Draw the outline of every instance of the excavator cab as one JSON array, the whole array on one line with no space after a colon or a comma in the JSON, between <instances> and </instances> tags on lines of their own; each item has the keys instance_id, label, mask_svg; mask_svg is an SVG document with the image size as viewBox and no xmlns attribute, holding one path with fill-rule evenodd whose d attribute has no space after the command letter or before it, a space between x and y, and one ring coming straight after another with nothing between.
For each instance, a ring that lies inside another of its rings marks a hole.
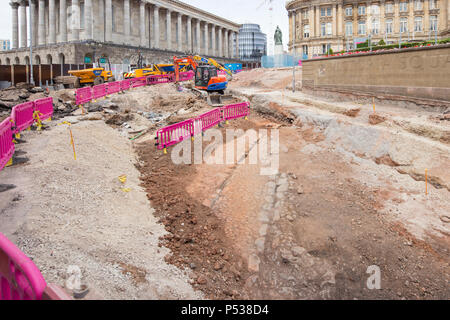
<instances>
[{"instance_id":1,"label":"excavator cab","mask_svg":"<svg viewBox=\"0 0 450 320\"><path fill-rule=\"evenodd\" d=\"M197 89L206 90L209 92L216 91L222 92L226 89L227 85L227 81L222 77L218 76L217 68L215 66L207 65L201 65L197 67L195 75L195 86Z\"/></svg>"}]
</instances>

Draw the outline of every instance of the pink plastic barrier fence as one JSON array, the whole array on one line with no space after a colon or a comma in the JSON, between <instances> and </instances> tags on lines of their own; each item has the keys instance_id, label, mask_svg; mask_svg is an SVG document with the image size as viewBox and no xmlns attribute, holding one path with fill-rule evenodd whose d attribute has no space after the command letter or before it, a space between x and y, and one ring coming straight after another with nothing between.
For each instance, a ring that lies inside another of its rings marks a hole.
<instances>
[{"instance_id":1,"label":"pink plastic barrier fence","mask_svg":"<svg viewBox=\"0 0 450 320\"><path fill-rule=\"evenodd\" d=\"M107 84L107 93L108 95L112 94L117 93L121 90L121 85L119 81L115 81L117 82L111 82Z\"/></svg>"},{"instance_id":2,"label":"pink plastic barrier fence","mask_svg":"<svg viewBox=\"0 0 450 320\"><path fill-rule=\"evenodd\" d=\"M249 105L251 105L247 102L236 104L224 106L222 109L223 113L223 120L228 120L243 117L248 116L249 112Z\"/></svg>"},{"instance_id":3,"label":"pink plastic barrier fence","mask_svg":"<svg viewBox=\"0 0 450 320\"><path fill-rule=\"evenodd\" d=\"M180 77L180 81L188 81L193 79L194 77L194 73L193 71L190 71L186 72L181 72L179 76Z\"/></svg>"},{"instance_id":4,"label":"pink plastic barrier fence","mask_svg":"<svg viewBox=\"0 0 450 320\"><path fill-rule=\"evenodd\" d=\"M168 126L157 131L157 139L158 143L157 145L159 150L165 149L169 146L176 144L192 136L193 134L193 120L189 119L179 123Z\"/></svg>"},{"instance_id":5,"label":"pink plastic barrier fence","mask_svg":"<svg viewBox=\"0 0 450 320\"><path fill-rule=\"evenodd\" d=\"M18 133L26 129L32 125L34 121L33 117L34 107L34 102L28 102L14 106L11 113L11 117L14 123L15 127L14 133Z\"/></svg>"},{"instance_id":6,"label":"pink plastic barrier fence","mask_svg":"<svg viewBox=\"0 0 450 320\"><path fill-rule=\"evenodd\" d=\"M169 83L174 82L174 75L155 75L153 76L148 76L147 79L147 85L159 84L164 83Z\"/></svg>"},{"instance_id":7,"label":"pink plastic barrier fence","mask_svg":"<svg viewBox=\"0 0 450 320\"><path fill-rule=\"evenodd\" d=\"M47 98L40 99L34 101L34 110L39 112L39 117L41 121L45 120L52 117L53 113L53 100L52 96Z\"/></svg>"},{"instance_id":8,"label":"pink plastic barrier fence","mask_svg":"<svg viewBox=\"0 0 450 320\"><path fill-rule=\"evenodd\" d=\"M144 86L146 85L146 77L141 77L137 78L131 79L131 86L134 88Z\"/></svg>"},{"instance_id":9,"label":"pink plastic barrier fence","mask_svg":"<svg viewBox=\"0 0 450 320\"><path fill-rule=\"evenodd\" d=\"M47 285L39 270L31 260L0 232L0 300L41 300L45 289Z\"/></svg>"},{"instance_id":10,"label":"pink plastic barrier fence","mask_svg":"<svg viewBox=\"0 0 450 320\"><path fill-rule=\"evenodd\" d=\"M92 100L92 91L90 87L85 87L76 90L76 105L82 105Z\"/></svg>"},{"instance_id":11,"label":"pink plastic barrier fence","mask_svg":"<svg viewBox=\"0 0 450 320\"><path fill-rule=\"evenodd\" d=\"M105 84L101 84L92 87L92 93L93 99L98 99L106 96L107 90L107 85Z\"/></svg>"},{"instance_id":12,"label":"pink plastic barrier fence","mask_svg":"<svg viewBox=\"0 0 450 320\"><path fill-rule=\"evenodd\" d=\"M202 131L205 131L210 128L213 127L218 124L222 121L222 115L221 108L216 108L204 114L200 115L197 119L199 119L201 122Z\"/></svg>"},{"instance_id":13,"label":"pink plastic barrier fence","mask_svg":"<svg viewBox=\"0 0 450 320\"><path fill-rule=\"evenodd\" d=\"M11 118L9 117L4 120L4 121L0 123L0 171L2 170L11 158L14 152L15 148L13 141L12 134L13 136Z\"/></svg>"},{"instance_id":14,"label":"pink plastic barrier fence","mask_svg":"<svg viewBox=\"0 0 450 320\"><path fill-rule=\"evenodd\" d=\"M122 91L129 90L131 85L131 79L128 79L124 80L120 82L120 86Z\"/></svg>"}]
</instances>

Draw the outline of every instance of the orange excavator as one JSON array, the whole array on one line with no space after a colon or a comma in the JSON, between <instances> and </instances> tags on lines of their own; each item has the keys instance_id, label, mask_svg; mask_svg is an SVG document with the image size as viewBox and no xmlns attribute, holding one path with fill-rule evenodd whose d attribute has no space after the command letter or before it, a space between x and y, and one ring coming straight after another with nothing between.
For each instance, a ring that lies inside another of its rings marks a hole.
<instances>
[{"instance_id":1,"label":"orange excavator","mask_svg":"<svg viewBox=\"0 0 450 320\"><path fill-rule=\"evenodd\" d=\"M209 105L216 107L223 106L224 104L224 100L233 98L229 95L225 95L224 92L226 90L228 83L226 76L218 75L217 67L206 64L198 64L192 56L182 57L177 57L175 56L173 60L175 69L176 83L178 83L180 79L180 65L187 64L192 68L195 73L195 84L193 89L192 87L193 92L207 101Z\"/></svg>"},{"instance_id":2,"label":"orange excavator","mask_svg":"<svg viewBox=\"0 0 450 320\"><path fill-rule=\"evenodd\" d=\"M228 84L227 77L219 75L216 67L211 65L203 64L205 65L200 65L196 62L192 56L190 56L179 58L175 56L174 59L175 72L176 78L176 82L180 81L179 80L179 74L180 64L189 64L195 72L195 88L199 90L204 90L208 92L218 92L223 94L224 90L226 90Z\"/></svg>"}]
</instances>

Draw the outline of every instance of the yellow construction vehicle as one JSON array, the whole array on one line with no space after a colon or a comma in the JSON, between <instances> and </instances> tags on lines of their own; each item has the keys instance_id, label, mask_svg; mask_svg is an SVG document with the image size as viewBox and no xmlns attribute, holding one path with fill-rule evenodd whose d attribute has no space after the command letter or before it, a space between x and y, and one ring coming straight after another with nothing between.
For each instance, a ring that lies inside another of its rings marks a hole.
<instances>
[{"instance_id":1,"label":"yellow construction vehicle","mask_svg":"<svg viewBox=\"0 0 450 320\"><path fill-rule=\"evenodd\" d=\"M83 85L92 85L90 84L96 85L101 84L105 82L111 82L116 81L111 71L106 71L105 68L101 67L101 61L100 58L98 62L99 68L92 68L80 70L71 70L67 72L72 76L74 83L74 87L79 87ZM109 58L108 63L109 65Z\"/></svg>"},{"instance_id":2,"label":"yellow construction vehicle","mask_svg":"<svg viewBox=\"0 0 450 320\"><path fill-rule=\"evenodd\" d=\"M219 70L221 70L227 73L230 78L229 81L231 80L232 76L232 74L231 70L230 70L215 60L211 58L207 58L196 55L195 56L191 57L198 62L196 63L203 64L207 64L211 65L215 67Z\"/></svg>"}]
</instances>

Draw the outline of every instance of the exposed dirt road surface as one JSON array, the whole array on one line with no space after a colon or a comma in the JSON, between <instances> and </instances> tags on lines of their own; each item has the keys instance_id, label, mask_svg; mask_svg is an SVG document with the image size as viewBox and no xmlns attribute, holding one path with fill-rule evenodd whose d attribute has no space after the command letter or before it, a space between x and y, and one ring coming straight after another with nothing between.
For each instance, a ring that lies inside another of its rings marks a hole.
<instances>
[{"instance_id":1,"label":"exposed dirt road surface","mask_svg":"<svg viewBox=\"0 0 450 320\"><path fill-rule=\"evenodd\" d=\"M160 127L196 116L212 108L187 90L179 93L172 84L141 88L90 104L87 116L76 111L56 122L71 121L78 160L73 158L67 126L54 123L43 132L24 132L26 143L18 144L18 156L29 160L0 172L0 185L16 187L0 189L0 229L31 257L49 282L66 285L68 266L78 265L91 293L85 298L137 299L449 299L450 200L450 127L446 111L377 102L375 114L371 101L340 101L290 91L292 70L257 70L238 74L229 86L236 99L250 101L252 109L248 120L241 118L207 131L204 142L198 135L185 155L195 156L195 146L202 146L203 161L193 164L174 164L173 157L179 148L171 147L166 155L155 147L154 133ZM278 137L279 145L252 165L252 154L261 147L260 130L267 130L270 137ZM228 164L211 164L236 149L233 142L245 144L245 153ZM380 289L372 289L373 270L380 270ZM227 129L243 129L234 140L225 140ZM269 174L265 169L277 159L276 171ZM244 143L253 131L257 138ZM216 137L207 142L210 134Z\"/></svg>"}]
</instances>

